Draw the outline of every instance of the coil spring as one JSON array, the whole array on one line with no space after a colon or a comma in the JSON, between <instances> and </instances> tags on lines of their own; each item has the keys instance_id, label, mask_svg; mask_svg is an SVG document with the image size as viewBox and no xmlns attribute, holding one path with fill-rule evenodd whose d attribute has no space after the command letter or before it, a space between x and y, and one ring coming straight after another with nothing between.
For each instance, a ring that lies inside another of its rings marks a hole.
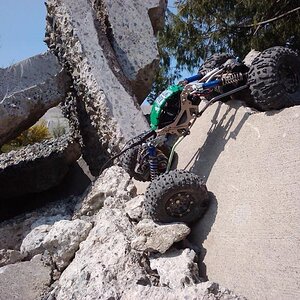
<instances>
[{"instance_id":1,"label":"coil spring","mask_svg":"<svg viewBox=\"0 0 300 300\"><path fill-rule=\"evenodd\" d=\"M232 84L238 83L238 82L243 80L243 74L241 73L230 73L222 75L222 81L223 85Z\"/></svg>"},{"instance_id":2,"label":"coil spring","mask_svg":"<svg viewBox=\"0 0 300 300\"><path fill-rule=\"evenodd\" d=\"M156 149L153 145L149 145L148 149L149 157L149 162L150 174L151 180L155 179L158 175L158 162L156 153Z\"/></svg>"}]
</instances>

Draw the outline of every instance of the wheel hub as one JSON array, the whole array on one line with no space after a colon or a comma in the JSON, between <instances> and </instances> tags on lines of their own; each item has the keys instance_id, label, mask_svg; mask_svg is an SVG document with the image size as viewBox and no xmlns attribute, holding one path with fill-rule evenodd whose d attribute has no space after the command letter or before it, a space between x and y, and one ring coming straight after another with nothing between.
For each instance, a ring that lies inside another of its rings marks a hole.
<instances>
[{"instance_id":1,"label":"wheel hub","mask_svg":"<svg viewBox=\"0 0 300 300\"><path fill-rule=\"evenodd\" d=\"M279 67L279 74L280 80L286 91L287 92L291 94L295 93L299 87L299 83L300 79L299 78L299 74L296 69L295 70L292 66L284 65L286 64L281 64Z\"/></svg>"},{"instance_id":2,"label":"wheel hub","mask_svg":"<svg viewBox=\"0 0 300 300\"><path fill-rule=\"evenodd\" d=\"M191 211L191 207L194 203L194 199L190 194L185 192L181 192L174 195L166 202L166 210L169 215L173 217L181 217Z\"/></svg>"}]
</instances>

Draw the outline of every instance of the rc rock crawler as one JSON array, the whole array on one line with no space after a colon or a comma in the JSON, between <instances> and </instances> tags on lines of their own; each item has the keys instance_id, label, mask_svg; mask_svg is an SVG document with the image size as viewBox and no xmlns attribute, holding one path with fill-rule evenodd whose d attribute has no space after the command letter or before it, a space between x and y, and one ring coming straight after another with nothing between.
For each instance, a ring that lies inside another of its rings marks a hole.
<instances>
[{"instance_id":1,"label":"rc rock crawler","mask_svg":"<svg viewBox=\"0 0 300 300\"><path fill-rule=\"evenodd\" d=\"M300 104L300 60L296 53L284 47L273 47L262 52L254 59L250 67L228 54L217 54L208 59L200 69L198 74L187 79L182 83L170 86L157 97L152 106L150 117L150 131L133 138L119 155L122 166L131 176L140 181L151 181L145 193L145 208L147 212L156 222L184 222L188 223L196 221L204 212L208 202L208 191L203 181L196 175L184 170L170 170L176 147L189 132L195 121L204 113L207 108L217 101L226 101L233 96L246 97L247 104L260 111L279 109L293 105ZM199 109L201 101L205 103L201 110Z\"/></svg>"}]
</instances>

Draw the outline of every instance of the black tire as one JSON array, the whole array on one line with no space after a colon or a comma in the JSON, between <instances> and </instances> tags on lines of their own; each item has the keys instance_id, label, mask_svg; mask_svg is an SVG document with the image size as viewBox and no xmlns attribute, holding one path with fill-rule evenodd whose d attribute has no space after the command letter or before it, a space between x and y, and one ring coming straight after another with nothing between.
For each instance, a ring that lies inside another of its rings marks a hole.
<instances>
[{"instance_id":1,"label":"black tire","mask_svg":"<svg viewBox=\"0 0 300 300\"><path fill-rule=\"evenodd\" d=\"M130 176L139 181L144 181L142 182L150 181L150 172L146 170L145 174L141 174L134 171L136 166L138 153L141 147L142 146L138 145L128 150L123 154L122 155L119 160L119 164ZM138 141L139 138L135 138L130 141L126 147L127 147Z\"/></svg>"},{"instance_id":2,"label":"black tire","mask_svg":"<svg viewBox=\"0 0 300 300\"><path fill-rule=\"evenodd\" d=\"M209 198L206 186L198 176L187 171L181 170L174 170L161 175L151 182L146 191L144 205L146 211L153 220L162 223L181 222L190 223L194 222L200 218L207 208Z\"/></svg>"},{"instance_id":3,"label":"black tire","mask_svg":"<svg viewBox=\"0 0 300 300\"><path fill-rule=\"evenodd\" d=\"M250 68L248 79L249 86L253 100L253 107L262 111L276 110L295 105L300 103L300 59L295 52L287 48L277 46L268 49L264 51L254 59Z\"/></svg>"},{"instance_id":4,"label":"black tire","mask_svg":"<svg viewBox=\"0 0 300 300\"><path fill-rule=\"evenodd\" d=\"M216 68L221 66L223 64L229 59L234 58L231 54L224 53L220 53L218 54L214 54L207 59L200 68L198 72L202 72L206 73Z\"/></svg>"}]
</instances>

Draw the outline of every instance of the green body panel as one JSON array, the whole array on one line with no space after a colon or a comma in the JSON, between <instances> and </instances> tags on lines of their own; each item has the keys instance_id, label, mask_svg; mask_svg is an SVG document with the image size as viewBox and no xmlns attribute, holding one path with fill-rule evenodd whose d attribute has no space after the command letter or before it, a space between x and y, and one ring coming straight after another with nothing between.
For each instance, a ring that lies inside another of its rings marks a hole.
<instances>
[{"instance_id":1,"label":"green body panel","mask_svg":"<svg viewBox=\"0 0 300 300\"><path fill-rule=\"evenodd\" d=\"M183 86L177 85L171 85L157 97L152 106L151 112L150 115L150 125L151 129L156 130L158 127L159 123L159 119L162 111L168 101L169 100L176 94L183 91Z\"/></svg>"}]
</instances>

